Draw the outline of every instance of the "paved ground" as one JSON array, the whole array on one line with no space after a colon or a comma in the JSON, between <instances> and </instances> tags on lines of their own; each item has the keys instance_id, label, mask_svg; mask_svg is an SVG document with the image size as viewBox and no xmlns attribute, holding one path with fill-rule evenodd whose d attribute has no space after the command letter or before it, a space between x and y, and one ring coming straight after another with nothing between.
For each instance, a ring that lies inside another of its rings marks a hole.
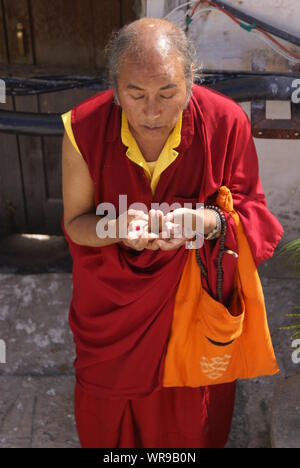
<instances>
[{"instance_id":1,"label":"paved ground","mask_svg":"<svg viewBox=\"0 0 300 468\"><path fill-rule=\"evenodd\" d=\"M71 260L63 238L54 238L39 243L17 237L0 240L0 338L6 342L6 364L0 364L0 447L79 447L74 421L73 406L74 375L73 368L74 351L72 336L68 326L68 310L72 292ZM300 364L292 363L291 332L279 330L282 326L292 323L292 318L286 318L286 314L295 312L294 306L300 305L300 277L291 266L274 257L260 267L259 271L263 287L270 328L278 362L281 372L279 376L262 378L238 382L234 417L228 447L243 447L300 446L300 419L299 408L296 403L300 385Z\"/></svg>"}]
</instances>

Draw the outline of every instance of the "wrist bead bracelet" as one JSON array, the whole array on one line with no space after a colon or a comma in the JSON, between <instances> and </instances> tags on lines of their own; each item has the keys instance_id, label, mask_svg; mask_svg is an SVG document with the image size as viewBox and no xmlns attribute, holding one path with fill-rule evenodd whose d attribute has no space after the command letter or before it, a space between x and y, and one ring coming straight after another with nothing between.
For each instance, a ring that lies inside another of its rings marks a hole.
<instances>
[{"instance_id":1,"label":"wrist bead bracelet","mask_svg":"<svg viewBox=\"0 0 300 468\"><path fill-rule=\"evenodd\" d=\"M211 209L208 210L213 211L216 213L216 225L214 229L208 233L209 234L204 235L204 239L207 240L211 240L216 238L219 237L220 231L221 233L221 228L222 224L221 217L218 211Z\"/></svg>"}]
</instances>

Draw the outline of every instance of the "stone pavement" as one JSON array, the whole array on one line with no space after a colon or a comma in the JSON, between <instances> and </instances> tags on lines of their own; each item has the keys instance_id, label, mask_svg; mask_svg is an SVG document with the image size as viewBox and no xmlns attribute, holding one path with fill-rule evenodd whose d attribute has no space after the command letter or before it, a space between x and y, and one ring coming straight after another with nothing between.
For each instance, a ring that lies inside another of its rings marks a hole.
<instances>
[{"instance_id":1,"label":"stone pavement","mask_svg":"<svg viewBox=\"0 0 300 468\"><path fill-rule=\"evenodd\" d=\"M68 324L68 309L72 294L72 264L64 238L51 237L48 241L35 241L15 236L0 240L0 338L6 342L6 364L0 363L0 447L66 447L79 447L73 411L74 373L73 369L74 351L73 340ZM270 329L281 375L273 377L265 377L238 382L233 422L227 447L237 448L274 447L300 447L300 415L297 403L300 387L300 364L292 363L291 332L279 330L283 326L293 322L285 314L295 312L294 306L300 305L300 277L289 265L274 257L259 267L259 271L264 291Z\"/></svg>"}]
</instances>

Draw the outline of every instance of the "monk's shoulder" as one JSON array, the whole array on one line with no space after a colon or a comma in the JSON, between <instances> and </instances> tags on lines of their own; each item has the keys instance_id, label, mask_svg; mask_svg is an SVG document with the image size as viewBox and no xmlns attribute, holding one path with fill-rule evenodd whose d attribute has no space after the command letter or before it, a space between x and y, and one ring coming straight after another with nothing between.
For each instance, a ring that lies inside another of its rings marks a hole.
<instances>
[{"instance_id":1,"label":"monk's shoulder","mask_svg":"<svg viewBox=\"0 0 300 468\"><path fill-rule=\"evenodd\" d=\"M105 145L105 141L111 140L118 131L120 124L120 113L119 106L115 105L113 90L109 89L98 93L82 101L71 109L70 118L72 132L77 145L87 164L94 169L96 164L97 156L101 154L101 148ZM95 154L95 147L99 150Z\"/></svg>"},{"instance_id":2,"label":"monk's shoulder","mask_svg":"<svg viewBox=\"0 0 300 468\"><path fill-rule=\"evenodd\" d=\"M75 106L73 107L72 112L73 121L80 122L87 120L94 119L98 115L104 114L109 112L114 102L114 95L112 89L107 89L109 90L102 91L90 97L85 99Z\"/></svg>"}]
</instances>

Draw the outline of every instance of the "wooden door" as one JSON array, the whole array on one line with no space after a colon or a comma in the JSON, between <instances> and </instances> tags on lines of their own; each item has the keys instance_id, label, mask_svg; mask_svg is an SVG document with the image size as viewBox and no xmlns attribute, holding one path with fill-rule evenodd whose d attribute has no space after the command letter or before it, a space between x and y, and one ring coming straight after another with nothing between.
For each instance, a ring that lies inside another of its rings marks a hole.
<instances>
[{"instance_id":1,"label":"wooden door","mask_svg":"<svg viewBox=\"0 0 300 468\"><path fill-rule=\"evenodd\" d=\"M15 76L64 75L69 74L102 76L105 65L104 47L112 30L116 30L137 17L137 2L132 0L0 0L0 77ZM0 234L19 232L62 234L60 224L63 211L61 183L61 138L57 137L0 134ZM88 89L77 89L68 91L26 96L8 96L5 104L0 104L0 110L26 111L48 113L62 113L96 92Z\"/></svg>"}]
</instances>

